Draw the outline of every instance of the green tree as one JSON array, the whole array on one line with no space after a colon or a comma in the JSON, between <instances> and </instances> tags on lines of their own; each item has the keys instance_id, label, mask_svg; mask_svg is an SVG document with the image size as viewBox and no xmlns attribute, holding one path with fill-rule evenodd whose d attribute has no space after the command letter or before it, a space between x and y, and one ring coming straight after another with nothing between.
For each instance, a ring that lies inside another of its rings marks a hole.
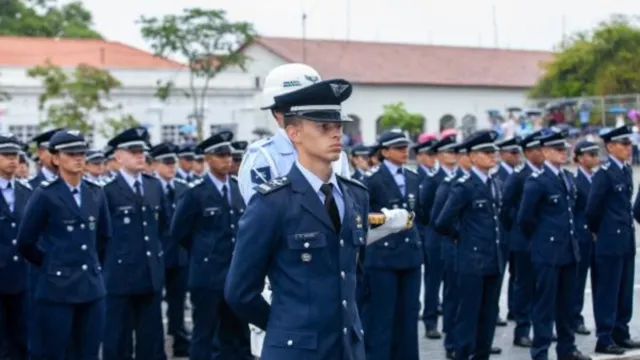
<instances>
[{"instance_id":1,"label":"green tree","mask_svg":"<svg viewBox=\"0 0 640 360\"><path fill-rule=\"evenodd\" d=\"M419 134L423 129L424 118L421 114L408 112L403 102L397 102L399 103L385 105L383 114L380 120L380 124L383 130L395 128L399 128L408 132L413 135Z\"/></svg>"},{"instance_id":2,"label":"green tree","mask_svg":"<svg viewBox=\"0 0 640 360\"><path fill-rule=\"evenodd\" d=\"M97 127L97 130L100 135L107 139L111 139L124 130L132 128L141 126L140 122L134 118L131 114L125 114L118 117L109 117L104 120L104 122Z\"/></svg>"},{"instance_id":3,"label":"green tree","mask_svg":"<svg viewBox=\"0 0 640 360\"><path fill-rule=\"evenodd\" d=\"M618 15L612 17L609 21L603 22L590 32L579 32L563 42L553 60L545 65L545 74L530 91L530 97L574 97L595 95L627 94L640 92L640 22L638 18Z\"/></svg>"},{"instance_id":4,"label":"green tree","mask_svg":"<svg viewBox=\"0 0 640 360\"><path fill-rule=\"evenodd\" d=\"M39 97L39 109L42 111L46 110L46 120L40 123L39 127L62 127L79 130L85 134L92 133L96 130L105 137L117 132L130 124L137 123L129 114L119 118L109 118L103 123L96 127L91 118L91 114L106 114L107 112L121 110L121 105L109 106L108 104L112 91L120 87L121 83L107 71L82 64L72 71L68 72L48 62L44 65L35 67L28 70L28 75L33 78L42 79L44 91Z\"/></svg>"},{"instance_id":5,"label":"green tree","mask_svg":"<svg viewBox=\"0 0 640 360\"><path fill-rule=\"evenodd\" d=\"M93 28L93 18L91 12L85 8L81 1L75 1L59 6L55 0L0 0L0 35L5 36L55 37L68 38L85 38L102 39L101 35Z\"/></svg>"},{"instance_id":6,"label":"green tree","mask_svg":"<svg viewBox=\"0 0 640 360\"><path fill-rule=\"evenodd\" d=\"M197 135L202 139L204 115L207 94L211 80L223 70L230 67L238 66L243 69L248 59L241 48L252 42L257 35L251 23L243 22L233 22L227 19L226 12L222 10L208 10L197 8L190 8L177 15L167 15L161 18L153 17L148 18L143 16L139 21L142 36L149 44L157 56L166 57L177 57L186 59L190 76L189 89L179 91L193 102L192 118L196 120ZM159 82L157 96L161 100L165 100L175 91L175 83L170 82Z\"/></svg>"}]
</instances>

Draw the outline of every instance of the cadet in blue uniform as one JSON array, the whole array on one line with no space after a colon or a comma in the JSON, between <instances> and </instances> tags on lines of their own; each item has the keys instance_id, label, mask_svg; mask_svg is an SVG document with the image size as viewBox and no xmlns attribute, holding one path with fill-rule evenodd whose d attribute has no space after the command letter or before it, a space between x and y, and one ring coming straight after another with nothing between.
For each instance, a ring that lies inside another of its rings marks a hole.
<instances>
[{"instance_id":1,"label":"cadet in blue uniform","mask_svg":"<svg viewBox=\"0 0 640 360\"><path fill-rule=\"evenodd\" d=\"M183 180L187 182L191 182L194 180L192 172L193 168L193 164L195 159L195 145L191 143L185 143L180 145L178 151L177 149L178 163L176 177Z\"/></svg>"},{"instance_id":2,"label":"cadet in blue uniform","mask_svg":"<svg viewBox=\"0 0 640 360\"><path fill-rule=\"evenodd\" d=\"M94 150L88 150L86 156L85 174L84 176L86 179L98 184L102 184L105 179L104 175L105 171L105 158L104 154L100 151Z\"/></svg>"},{"instance_id":3,"label":"cadet in blue uniform","mask_svg":"<svg viewBox=\"0 0 640 360\"><path fill-rule=\"evenodd\" d=\"M204 159L204 154L203 154L201 149L197 148L196 148L194 152L195 152L194 159L192 175L193 173L193 181L201 179L205 176L207 172L206 165Z\"/></svg>"},{"instance_id":4,"label":"cadet in blue uniform","mask_svg":"<svg viewBox=\"0 0 640 360\"><path fill-rule=\"evenodd\" d=\"M423 236L425 268L424 280L423 319L426 331L426 337L430 339L441 339L441 333L437 330L438 308L440 301L440 287L443 280L444 270L444 263L442 257L442 241L433 227L435 220L430 218L438 186L448 177L453 176L456 172L456 135L442 138L431 147L431 151L436 152L439 166L436 170L427 174L420 185L419 198L419 206L416 219L418 224L424 225L424 232Z\"/></svg>"},{"instance_id":5,"label":"cadet in blue uniform","mask_svg":"<svg viewBox=\"0 0 640 360\"><path fill-rule=\"evenodd\" d=\"M105 181L116 176L120 168L120 166L115 159L114 154L114 149L108 145L104 150L104 154L106 161L105 163L106 171Z\"/></svg>"},{"instance_id":6,"label":"cadet in blue uniform","mask_svg":"<svg viewBox=\"0 0 640 360\"><path fill-rule=\"evenodd\" d=\"M115 156L121 168L114 178L107 182L103 188L107 198L112 221L113 240L107 246L104 259L104 272L107 295L106 305L107 311L106 331L103 348L103 359L108 360L119 360L126 356L127 344L131 337L131 330L135 331L135 357L139 359L162 360L167 359L164 350L164 337L161 310L162 291L165 270L163 258L162 236L169 227L168 208L161 182L152 176L141 173L145 167L144 150L148 148L149 133L141 127L126 130L109 141L109 145L115 149Z\"/></svg>"},{"instance_id":7,"label":"cadet in blue uniform","mask_svg":"<svg viewBox=\"0 0 640 360\"><path fill-rule=\"evenodd\" d=\"M573 324L575 333L588 336L591 332L586 328L582 314L587 276L593 256L594 238L588 227L585 211L591 187L593 172L600 162L599 153L600 148L598 144L588 141L579 141L574 148L574 162L579 165L574 177L577 193L574 218L575 222L576 233L580 250L580 262L578 266L578 271L574 301L573 312ZM593 282L592 283L592 289L595 289Z\"/></svg>"},{"instance_id":8,"label":"cadet in blue uniform","mask_svg":"<svg viewBox=\"0 0 640 360\"><path fill-rule=\"evenodd\" d=\"M553 340L553 325L555 321L557 335L557 358L561 360L582 360L590 358L580 353L576 348L572 312L575 294L577 274L577 263L580 259L578 243L575 230L574 213L576 191L570 172L561 168L567 159L567 131L558 131L540 138L540 144L546 161L540 171L533 174L526 179L520 204L517 219L523 234L530 243L531 262L533 266L535 287L531 315L534 336L530 352L533 360L548 360L548 348Z\"/></svg>"},{"instance_id":9,"label":"cadet in blue uniform","mask_svg":"<svg viewBox=\"0 0 640 360\"><path fill-rule=\"evenodd\" d=\"M585 213L588 225L595 238L595 246L594 251L595 259L592 270L595 275L595 284L594 311L597 339L596 352L605 354L622 355L625 349L640 348L640 343L630 339L628 324L632 317L633 305L634 268L636 251L633 219L640 220L640 204L637 198L632 211L631 202L633 187L631 168L625 163L630 160L632 152L632 131L630 126L622 126L601 135L609 154L608 161L594 175Z\"/></svg>"},{"instance_id":10,"label":"cadet in blue uniform","mask_svg":"<svg viewBox=\"0 0 640 360\"><path fill-rule=\"evenodd\" d=\"M110 239L110 226L106 199L99 185L82 179L84 169L87 146L83 136L77 131L60 130L51 137L48 145L53 163L57 168L60 177L51 182L45 181L33 192L22 217L17 239L19 250L30 263L39 268L37 281L32 289L36 300L35 311L39 344L38 354L32 354L34 358L63 360L71 355L67 353L73 344L72 354L80 359L97 359L104 329L105 313L105 289L100 262L104 248Z\"/></svg>"},{"instance_id":11,"label":"cadet in blue uniform","mask_svg":"<svg viewBox=\"0 0 640 360\"><path fill-rule=\"evenodd\" d=\"M366 174L369 169L369 158L370 148L362 144L356 144L351 150L351 162L354 169L352 176L352 178L361 182L365 181L367 175Z\"/></svg>"},{"instance_id":12,"label":"cadet in blue uniform","mask_svg":"<svg viewBox=\"0 0 640 360\"><path fill-rule=\"evenodd\" d=\"M283 110L286 132L296 149L298 159L285 177L277 178L258 186L239 225L236 248L225 286L225 296L232 309L250 323L267 330L261 360L290 360L308 359L365 360L362 328L355 301L356 264L359 248L365 244L368 226L368 199L366 188L360 183L335 174L330 163L341 157L342 120L339 104L350 96L352 87L346 80L327 80L274 98L275 104ZM270 306L261 295L266 275L274 292Z\"/></svg>"},{"instance_id":13,"label":"cadet in blue uniform","mask_svg":"<svg viewBox=\"0 0 640 360\"><path fill-rule=\"evenodd\" d=\"M240 165L245 153L248 146L248 141L235 141L231 143L232 151L231 155L232 161L231 167L228 173L232 176L237 176L238 174Z\"/></svg>"},{"instance_id":14,"label":"cadet in blue uniform","mask_svg":"<svg viewBox=\"0 0 640 360\"><path fill-rule=\"evenodd\" d=\"M38 187L42 181L53 181L56 177L56 171L51 162L51 154L49 150L49 142L52 136L58 131L63 129L58 128L39 134L31 140L36 144L37 150L36 154L39 160L41 167L34 177L29 179L29 183L33 189Z\"/></svg>"},{"instance_id":15,"label":"cadet in blue uniform","mask_svg":"<svg viewBox=\"0 0 640 360\"><path fill-rule=\"evenodd\" d=\"M418 339L416 322L419 314L419 298L421 281L421 266L423 262L422 243L416 226L408 230L390 235L367 248L364 263L366 280L369 293L364 309L367 350L367 359L388 359L393 356L405 360L418 359ZM367 179L371 211L380 212L382 208L401 208L416 212L419 188L418 175L402 166L407 163L409 139L399 132L388 131L380 135L378 143L383 161L378 170ZM392 344L398 347L392 350Z\"/></svg>"},{"instance_id":16,"label":"cadet in blue uniform","mask_svg":"<svg viewBox=\"0 0 640 360\"><path fill-rule=\"evenodd\" d=\"M26 181L16 180L16 174L18 167L18 158L21 146L17 138L11 134L0 134L0 320L0 358L10 360L21 360L26 359L27 341L27 264L18 251L16 237L19 225L23 217L25 206L33 190Z\"/></svg>"},{"instance_id":17,"label":"cadet in blue uniform","mask_svg":"<svg viewBox=\"0 0 640 360\"><path fill-rule=\"evenodd\" d=\"M533 173L539 171L544 161L544 157L540 148L540 139L546 132L541 130L524 137L520 143L526 162L515 169L514 173L508 177L503 190L503 204L501 210L501 222L507 232L508 244L514 270L514 286L512 302L512 310L516 323L513 344L520 347L531 347L530 333L531 327L531 302L534 290L534 283L530 252L530 243L523 235L517 223L517 215L522 197L525 180Z\"/></svg>"},{"instance_id":18,"label":"cadet in blue uniform","mask_svg":"<svg viewBox=\"0 0 640 360\"><path fill-rule=\"evenodd\" d=\"M418 163L417 171L419 178L420 184L422 181L427 174L433 172L437 169L438 164L436 154L432 147L438 141L435 137L417 144L413 148L416 155L416 159Z\"/></svg>"},{"instance_id":19,"label":"cadet in blue uniform","mask_svg":"<svg viewBox=\"0 0 640 360\"><path fill-rule=\"evenodd\" d=\"M501 201L498 183L488 174L496 164L495 155L497 148L494 143L497 136L496 131L481 131L471 135L466 141L465 145L473 166L468 176L464 176L456 180L438 217L435 221L435 227L439 233L447 234L456 244L457 288L458 308L453 328L455 345L454 359L489 359L495 329L500 285L504 253L501 235L501 226L498 216Z\"/></svg>"},{"instance_id":20,"label":"cadet in blue uniform","mask_svg":"<svg viewBox=\"0 0 640 360\"><path fill-rule=\"evenodd\" d=\"M204 152L210 171L203 179L195 181L178 203L172 223L172 237L190 252L189 276L188 285L193 306L193 319L194 323L190 355L190 360L228 359L245 359L250 356L248 340L248 324L237 318L224 301L224 290L225 280L235 246L238 220L242 216L245 206L236 181L230 178L232 132L224 131L213 135L196 146ZM214 357L214 336L216 336L218 353Z\"/></svg>"},{"instance_id":21,"label":"cadet in blue uniform","mask_svg":"<svg viewBox=\"0 0 640 360\"><path fill-rule=\"evenodd\" d=\"M500 162L496 168L494 175L504 187L509 176L513 173L515 168L521 164L521 153L520 142L523 140L517 136L495 143L499 148ZM515 277L513 261L509 253L507 257L509 274L508 291L508 300L507 298L508 307L507 320L514 320L512 312L514 283ZM499 326L505 326L508 324L498 315L497 324ZM505 231L505 238L508 244L508 233Z\"/></svg>"},{"instance_id":22,"label":"cadet in blue uniform","mask_svg":"<svg viewBox=\"0 0 640 360\"><path fill-rule=\"evenodd\" d=\"M448 359L453 359L455 347L454 334L454 326L455 316L457 311L458 297L456 290L457 286L457 271L456 246L453 240L446 233L438 234L437 231L431 233L437 235L441 243L441 257L442 255L444 273L443 280L443 332L445 332L444 346L446 351L446 355ZM431 228L435 230L435 221L438 217L448 197L451 187L456 179L469 175L471 164L467 152L466 146L463 142L455 146L452 150L456 153L457 163L458 166L453 175L447 177L438 185L430 215L431 223Z\"/></svg>"},{"instance_id":23,"label":"cadet in blue uniform","mask_svg":"<svg viewBox=\"0 0 640 360\"><path fill-rule=\"evenodd\" d=\"M184 320L186 292L187 292L188 260L187 251L183 248L172 238L168 228L162 236L162 245L164 253L165 273L165 300L167 304L168 334L173 337L173 357L188 357L189 339ZM176 178L177 146L166 142L154 146L150 151L156 176L161 182L169 209L167 217L172 218L178 200L187 190L189 186L184 180Z\"/></svg>"}]
</instances>

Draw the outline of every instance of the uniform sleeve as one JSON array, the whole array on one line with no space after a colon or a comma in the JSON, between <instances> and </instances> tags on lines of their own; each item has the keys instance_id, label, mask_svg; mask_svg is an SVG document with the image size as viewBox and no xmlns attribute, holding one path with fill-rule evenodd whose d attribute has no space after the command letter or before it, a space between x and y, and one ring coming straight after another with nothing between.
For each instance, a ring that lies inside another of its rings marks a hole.
<instances>
[{"instance_id":1,"label":"uniform sleeve","mask_svg":"<svg viewBox=\"0 0 640 360\"><path fill-rule=\"evenodd\" d=\"M171 217L171 212L170 210L171 206L169 203L168 197L165 194L161 184L159 187L159 191L161 212L159 226L159 234L167 234L170 230L172 218Z\"/></svg>"},{"instance_id":2,"label":"uniform sleeve","mask_svg":"<svg viewBox=\"0 0 640 360\"><path fill-rule=\"evenodd\" d=\"M107 200L105 193L101 189L100 191L101 199L97 227L97 243L96 245L99 259L102 264L103 262L105 253L107 245L112 235L111 230L111 220Z\"/></svg>"},{"instance_id":3,"label":"uniform sleeve","mask_svg":"<svg viewBox=\"0 0 640 360\"><path fill-rule=\"evenodd\" d=\"M470 197L465 186L461 183L457 182L452 186L445 203L437 219L434 219L434 229L440 234L456 239L458 239L457 228L458 228L457 223L463 210L468 204Z\"/></svg>"},{"instance_id":4,"label":"uniform sleeve","mask_svg":"<svg viewBox=\"0 0 640 360\"><path fill-rule=\"evenodd\" d=\"M248 204L250 200L255 193L254 187L271 180L274 172L264 155L257 149L246 154L241 163L238 173L238 183L241 194L246 204Z\"/></svg>"},{"instance_id":5,"label":"uniform sleeve","mask_svg":"<svg viewBox=\"0 0 640 360\"><path fill-rule=\"evenodd\" d=\"M445 203L447 199L449 191L451 187L451 183L449 182L443 181L438 187L435 195L432 208L430 214L430 219L436 219L438 218Z\"/></svg>"},{"instance_id":6,"label":"uniform sleeve","mask_svg":"<svg viewBox=\"0 0 640 360\"><path fill-rule=\"evenodd\" d=\"M604 170L599 170L593 175L592 182L585 211L585 215L587 219L587 223L592 233L597 233L599 230L604 198L610 186L608 177L604 172ZM635 205L634 207L634 218L635 216Z\"/></svg>"},{"instance_id":7,"label":"uniform sleeve","mask_svg":"<svg viewBox=\"0 0 640 360\"><path fill-rule=\"evenodd\" d=\"M529 238L532 234L538 221L537 217L538 213L537 209L539 201L543 194L543 189L541 184L531 175L525 182L522 198L517 214L517 222L520 226L525 237Z\"/></svg>"},{"instance_id":8,"label":"uniform sleeve","mask_svg":"<svg viewBox=\"0 0 640 360\"><path fill-rule=\"evenodd\" d=\"M515 221L516 214L515 212L519 209L515 209L518 200L519 194L518 187L519 189L519 175L516 173L511 174L513 175L508 176L505 182L503 193L503 203L500 212L500 220L502 224L506 230L510 230L512 226Z\"/></svg>"},{"instance_id":9,"label":"uniform sleeve","mask_svg":"<svg viewBox=\"0 0 640 360\"><path fill-rule=\"evenodd\" d=\"M47 204L46 197L41 186L34 191L34 192L27 203L23 215L19 228L17 237L18 249L22 256L31 263L37 266L41 265L44 259L44 253L40 248L37 243L41 233L48 220Z\"/></svg>"},{"instance_id":10,"label":"uniform sleeve","mask_svg":"<svg viewBox=\"0 0 640 360\"><path fill-rule=\"evenodd\" d=\"M416 213L417 218L416 219L418 223L422 225L427 226L432 219L430 217L430 212L433 207L436 189L436 185L435 181L432 177L427 175L424 178L419 189L418 210Z\"/></svg>"},{"instance_id":11,"label":"uniform sleeve","mask_svg":"<svg viewBox=\"0 0 640 360\"><path fill-rule=\"evenodd\" d=\"M262 196L255 196L251 200L239 222L236 245L225 285L225 298L230 307L244 320L264 330L267 326L270 310L270 306L262 296L265 281L273 255L277 249L280 232L278 219L282 218L279 209Z\"/></svg>"},{"instance_id":12,"label":"uniform sleeve","mask_svg":"<svg viewBox=\"0 0 640 360\"><path fill-rule=\"evenodd\" d=\"M170 237L181 245L184 249L190 249L192 244L193 232L194 226L190 226L191 224L195 224L199 216L199 203L198 199L193 198L193 194L196 190L192 189L188 190L178 199L171 223L170 230Z\"/></svg>"}]
</instances>

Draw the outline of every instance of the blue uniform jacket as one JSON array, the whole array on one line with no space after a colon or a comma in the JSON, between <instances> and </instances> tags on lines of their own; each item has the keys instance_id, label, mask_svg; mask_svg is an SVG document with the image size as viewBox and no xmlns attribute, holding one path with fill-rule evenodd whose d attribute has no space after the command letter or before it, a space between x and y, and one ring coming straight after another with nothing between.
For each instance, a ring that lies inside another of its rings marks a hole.
<instances>
[{"instance_id":1,"label":"blue uniform jacket","mask_svg":"<svg viewBox=\"0 0 640 360\"><path fill-rule=\"evenodd\" d=\"M187 252L183 247L179 246L178 242L172 238L172 237L168 227L162 236L162 246L164 253L164 258L165 268L185 267L189 261L189 256ZM174 203L171 203L167 196L168 214L169 220L173 217L177 204L182 196L189 188L189 186L187 182L181 179L175 178L173 183L175 194ZM191 225L189 223L187 227Z\"/></svg>"},{"instance_id":2,"label":"blue uniform jacket","mask_svg":"<svg viewBox=\"0 0 640 360\"><path fill-rule=\"evenodd\" d=\"M18 251L17 242L18 227L23 217L26 204L32 192L31 186L25 182L16 181L14 183L14 193L15 197L14 210L10 210L4 201L0 203L0 236L0 294L16 294L27 290L27 263Z\"/></svg>"},{"instance_id":3,"label":"blue uniform jacket","mask_svg":"<svg viewBox=\"0 0 640 360\"><path fill-rule=\"evenodd\" d=\"M455 266L456 252L456 246L454 240L450 238L447 234L437 232L435 228L435 221L439 216L446 202L453 184L455 180L465 175L461 171L457 171L454 175L446 177L437 188L430 216L434 223L431 227L431 236L438 236L441 242L441 256L446 263L453 263Z\"/></svg>"},{"instance_id":4,"label":"blue uniform jacket","mask_svg":"<svg viewBox=\"0 0 640 360\"><path fill-rule=\"evenodd\" d=\"M510 174L503 166L499 164L496 168L495 172L493 176L497 178L503 185L505 184L507 179L510 175Z\"/></svg>"},{"instance_id":5,"label":"blue uniform jacket","mask_svg":"<svg viewBox=\"0 0 640 360\"><path fill-rule=\"evenodd\" d=\"M195 181L180 200L173 218L171 229L172 237L184 247L190 251L190 260L188 285L190 289L196 289L223 290L235 246L238 221L244 212L245 206L244 202L235 179L229 179L231 199L231 205L224 202L222 196L209 176L205 176L202 180Z\"/></svg>"},{"instance_id":6,"label":"blue uniform jacket","mask_svg":"<svg viewBox=\"0 0 640 360\"><path fill-rule=\"evenodd\" d=\"M575 229L579 245L580 246L590 246L593 241L593 236L588 226L585 212L591 187L591 183L579 169L575 174L574 181L577 192L574 217L575 223ZM581 261L590 261L590 259L581 259Z\"/></svg>"},{"instance_id":7,"label":"blue uniform jacket","mask_svg":"<svg viewBox=\"0 0 640 360\"><path fill-rule=\"evenodd\" d=\"M361 170L357 169L356 169L352 175L352 178L362 183L364 183L366 176Z\"/></svg>"},{"instance_id":8,"label":"blue uniform jacket","mask_svg":"<svg viewBox=\"0 0 640 360\"><path fill-rule=\"evenodd\" d=\"M517 223L517 216L523 194L524 184L526 180L533 172L531 168L526 164L522 164L514 169L513 173L509 175L506 182L503 186L502 206L500 212L500 220L504 229L507 233L508 245L509 250L523 252L529 251L530 247L530 242L525 237L520 227Z\"/></svg>"},{"instance_id":9,"label":"blue uniform jacket","mask_svg":"<svg viewBox=\"0 0 640 360\"><path fill-rule=\"evenodd\" d=\"M142 176L143 197L142 204L138 206L135 194L122 175L119 173L105 185L103 189L107 197L112 226L112 240L106 248L104 259L104 273L107 292L114 295L125 295L140 294L162 290L164 278L164 254L161 242L161 235L169 228L168 207L162 186L159 180L152 176L144 174Z\"/></svg>"},{"instance_id":10,"label":"blue uniform jacket","mask_svg":"<svg viewBox=\"0 0 640 360\"><path fill-rule=\"evenodd\" d=\"M425 175L419 187L419 206L416 215L416 222L425 229L423 235L424 252L437 253L441 251L441 245L442 241L433 226L434 219L431 218L431 213L433 208L437 190L439 186L447 177L447 173L441 168L437 169L439 170Z\"/></svg>"},{"instance_id":11,"label":"blue uniform jacket","mask_svg":"<svg viewBox=\"0 0 640 360\"><path fill-rule=\"evenodd\" d=\"M471 173L458 179L454 182L444 206L434 224L437 231L450 237L457 243L457 261L455 265L459 273L475 275L494 275L502 272L504 254L501 236L501 225L498 217L501 200L498 188L500 184L496 184L495 199L490 188L472 171Z\"/></svg>"},{"instance_id":12,"label":"blue uniform jacket","mask_svg":"<svg viewBox=\"0 0 640 360\"><path fill-rule=\"evenodd\" d=\"M366 244L368 197L366 189L358 182L337 176L344 199L345 207L340 234L335 232L328 213L319 198L295 164L287 177L278 178L256 187L257 195L253 196L240 222L236 246L225 288L226 299L233 310L246 321L266 330L261 360L285 360L364 359L363 332L355 300L357 250ZM261 297L266 274L273 292L271 306Z\"/></svg>"},{"instance_id":13,"label":"blue uniform jacket","mask_svg":"<svg viewBox=\"0 0 640 360\"><path fill-rule=\"evenodd\" d=\"M594 249L596 256L610 256L625 257L636 256L633 216L640 213L637 200L632 212L631 201L633 190L631 174L626 175L616 163L606 162L594 174L585 213L590 230L597 235Z\"/></svg>"},{"instance_id":14,"label":"blue uniform jacket","mask_svg":"<svg viewBox=\"0 0 640 360\"><path fill-rule=\"evenodd\" d=\"M365 267L388 269L407 269L419 267L423 264L422 241L415 224L411 229L394 233L383 238L371 245L366 247L364 263ZM371 212L381 212L382 208L394 209L403 208L411 212L416 211L418 207L417 203L419 186L417 173L404 169L405 179L405 197L401 192L387 166L382 164L377 171L370 176L367 182Z\"/></svg>"},{"instance_id":15,"label":"blue uniform jacket","mask_svg":"<svg viewBox=\"0 0 640 360\"><path fill-rule=\"evenodd\" d=\"M574 210L577 192L572 180L571 173L563 169L568 185L568 190L564 190L561 179L545 164L542 171L533 174L526 180L523 195L518 214L518 222L524 235L531 243L531 259L533 263L557 265L565 265L579 261L579 250L575 231Z\"/></svg>"},{"instance_id":16,"label":"blue uniform jacket","mask_svg":"<svg viewBox=\"0 0 640 360\"><path fill-rule=\"evenodd\" d=\"M24 211L17 238L19 250L28 261L39 268L35 285L35 299L61 303L82 303L97 300L105 295L105 288L99 259L101 251L110 241L110 221L105 197L99 185L83 180L80 185L81 207L77 205L66 183L59 178L51 182L43 182L33 193Z\"/></svg>"}]
</instances>

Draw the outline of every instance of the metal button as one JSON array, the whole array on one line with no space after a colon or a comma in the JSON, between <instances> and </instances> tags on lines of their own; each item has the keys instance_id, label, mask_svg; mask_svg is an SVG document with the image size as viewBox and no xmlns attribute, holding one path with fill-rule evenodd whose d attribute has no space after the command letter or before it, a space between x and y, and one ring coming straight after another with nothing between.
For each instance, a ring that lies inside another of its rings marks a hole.
<instances>
[{"instance_id":1,"label":"metal button","mask_svg":"<svg viewBox=\"0 0 640 360\"><path fill-rule=\"evenodd\" d=\"M12 240L12 245L17 245L17 240L15 239Z\"/></svg>"},{"instance_id":2,"label":"metal button","mask_svg":"<svg viewBox=\"0 0 640 360\"><path fill-rule=\"evenodd\" d=\"M85 264L86 265L82 265L82 269L86 271L88 268L89 267Z\"/></svg>"},{"instance_id":3,"label":"metal button","mask_svg":"<svg viewBox=\"0 0 640 360\"><path fill-rule=\"evenodd\" d=\"M87 245L86 244L82 244L84 245L81 245L81 249L84 251L88 250L87 249Z\"/></svg>"},{"instance_id":4,"label":"metal button","mask_svg":"<svg viewBox=\"0 0 640 360\"><path fill-rule=\"evenodd\" d=\"M554 241L554 237L550 237L550 241Z\"/></svg>"},{"instance_id":5,"label":"metal button","mask_svg":"<svg viewBox=\"0 0 640 360\"><path fill-rule=\"evenodd\" d=\"M588 226L586 225L584 225L584 229L588 229Z\"/></svg>"},{"instance_id":6,"label":"metal button","mask_svg":"<svg viewBox=\"0 0 640 360\"><path fill-rule=\"evenodd\" d=\"M306 248L309 248L310 244L307 242L306 242L302 245Z\"/></svg>"},{"instance_id":7,"label":"metal button","mask_svg":"<svg viewBox=\"0 0 640 360\"><path fill-rule=\"evenodd\" d=\"M363 238L361 237L359 237L359 241L362 242L363 242Z\"/></svg>"},{"instance_id":8,"label":"metal button","mask_svg":"<svg viewBox=\"0 0 640 360\"><path fill-rule=\"evenodd\" d=\"M620 228L619 230L618 228L617 233L620 234L621 232Z\"/></svg>"},{"instance_id":9,"label":"metal button","mask_svg":"<svg viewBox=\"0 0 640 360\"><path fill-rule=\"evenodd\" d=\"M99 266L97 267L98 271L101 271L102 270L101 266Z\"/></svg>"},{"instance_id":10,"label":"metal button","mask_svg":"<svg viewBox=\"0 0 640 360\"><path fill-rule=\"evenodd\" d=\"M16 254L16 256L13 256L13 261L16 262L20 259L19 258Z\"/></svg>"},{"instance_id":11,"label":"metal button","mask_svg":"<svg viewBox=\"0 0 640 360\"><path fill-rule=\"evenodd\" d=\"M82 223L80 226L81 229L84 229L85 227L84 223L83 225Z\"/></svg>"},{"instance_id":12,"label":"metal button","mask_svg":"<svg viewBox=\"0 0 640 360\"><path fill-rule=\"evenodd\" d=\"M206 256L204 259L204 262L208 262L208 258Z\"/></svg>"},{"instance_id":13,"label":"metal button","mask_svg":"<svg viewBox=\"0 0 640 360\"><path fill-rule=\"evenodd\" d=\"M405 238L404 242L405 240L405 243L409 243L409 238Z\"/></svg>"},{"instance_id":14,"label":"metal button","mask_svg":"<svg viewBox=\"0 0 640 360\"><path fill-rule=\"evenodd\" d=\"M340 239L340 246L344 246L344 240L342 239Z\"/></svg>"},{"instance_id":15,"label":"metal button","mask_svg":"<svg viewBox=\"0 0 640 360\"><path fill-rule=\"evenodd\" d=\"M147 251L146 254L149 258L151 256L151 252L149 251Z\"/></svg>"},{"instance_id":16,"label":"metal button","mask_svg":"<svg viewBox=\"0 0 640 360\"><path fill-rule=\"evenodd\" d=\"M14 228L16 227L16 223L11 223L11 227Z\"/></svg>"},{"instance_id":17,"label":"metal button","mask_svg":"<svg viewBox=\"0 0 640 360\"><path fill-rule=\"evenodd\" d=\"M343 299L342 304L346 309L347 305L347 302L348 301L344 300Z\"/></svg>"},{"instance_id":18,"label":"metal button","mask_svg":"<svg viewBox=\"0 0 640 360\"><path fill-rule=\"evenodd\" d=\"M56 274L56 276L61 276L61 272L59 271L57 271Z\"/></svg>"},{"instance_id":19,"label":"metal button","mask_svg":"<svg viewBox=\"0 0 640 360\"><path fill-rule=\"evenodd\" d=\"M473 251L477 251L477 247L474 246L473 249Z\"/></svg>"},{"instance_id":20,"label":"metal button","mask_svg":"<svg viewBox=\"0 0 640 360\"><path fill-rule=\"evenodd\" d=\"M145 221L143 221L143 226L147 226L147 222Z\"/></svg>"},{"instance_id":21,"label":"metal button","mask_svg":"<svg viewBox=\"0 0 640 360\"><path fill-rule=\"evenodd\" d=\"M230 214L233 215L234 213L234 211L232 210L230 210Z\"/></svg>"},{"instance_id":22,"label":"metal button","mask_svg":"<svg viewBox=\"0 0 640 360\"><path fill-rule=\"evenodd\" d=\"M293 341L289 339L287 342L288 347L289 346L292 346L293 345Z\"/></svg>"},{"instance_id":23,"label":"metal button","mask_svg":"<svg viewBox=\"0 0 640 360\"><path fill-rule=\"evenodd\" d=\"M235 238L231 238L231 242L233 243L237 240Z\"/></svg>"},{"instance_id":24,"label":"metal button","mask_svg":"<svg viewBox=\"0 0 640 360\"><path fill-rule=\"evenodd\" d=\"M344 330L343 331L344 335L347 335L348 331L346 327L342 329Z\"/></svg>"},{"instance_id":25,"label":"metal button","mask_svg":"<svg viewBox=\"0 0 640 360\"><path fill-rule=\"evenodd\" d=\"M144 236L144 240L147 241L149 241L149 237L148 236Z\"/></svg>"},{"instance_id":26,"label":"metal button","mask_svg":"<svg viewBox=\"0 0 640 360\"><path fill-rule=\"evenodd\" d=\"M345 279L346 275L347 274L343 271L341 271L341 275L342 279Z\"/></svg>"},{"instance_id":27,"label":"metal button","mask_svg":"<svg viewBox=\"0 0 640 360\"><path fill-rule=\"evenodd\" d=\"M384 246L386 247L390 244L388 242L384 242Z\"/></svg>"},{"instance_id":28,"label":"metal button","mask_svg":"<svg viewBox=\"0 0 640 360\"><path fill-rule=\"evenodd\" d=\"M144 206L142 206L141 209L143 212L146 211L146 207Z\"/></svg>"},{"instance_id":29,"label":"metal button","mask_svg":"<svg viewBox=\"0 0 640 360\"><path fill-rule=\"evenodd\" d=\"M235 227L234 223L233 225L232 223L230 226L231 229L234 229Z\"/></svg>"},{"instance_id":30,"label":"metal button","mask_svg":"<svg viewBox=\"0 0 640 360\"><path fill-rule=\"evenodd\" d=\"M118 264L121 264L122 262L121 258L120 260L119 258L117 261Z\"/></svg>"}]
</instances>

